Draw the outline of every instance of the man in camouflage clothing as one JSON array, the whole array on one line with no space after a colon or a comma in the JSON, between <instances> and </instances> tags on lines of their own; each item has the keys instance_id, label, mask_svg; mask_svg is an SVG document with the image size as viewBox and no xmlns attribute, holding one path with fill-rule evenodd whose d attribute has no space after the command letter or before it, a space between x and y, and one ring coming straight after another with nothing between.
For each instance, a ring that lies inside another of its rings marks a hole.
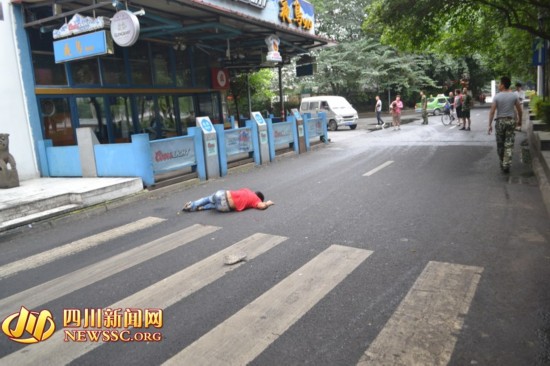
<instances>
[{"instance_id":1,"label":"man in camouflage clothing","mask_svg":"<svg viewBox=\"0 0 550 366\"><path fill-rule=\"evenodd\" d=\"M501 170L505 173L509 173L512 160L515 136L515 127L521 125L522 115L522 111L517 94L510 91L511 81L509 77L502 77L499 86L499 93L493 99L489 117L488 135L493 131L492 123L496 110L495 128L497 147L497 152L500 159ZM517 112L517 121L514 107Z\"/></svg>"}]
</instances>

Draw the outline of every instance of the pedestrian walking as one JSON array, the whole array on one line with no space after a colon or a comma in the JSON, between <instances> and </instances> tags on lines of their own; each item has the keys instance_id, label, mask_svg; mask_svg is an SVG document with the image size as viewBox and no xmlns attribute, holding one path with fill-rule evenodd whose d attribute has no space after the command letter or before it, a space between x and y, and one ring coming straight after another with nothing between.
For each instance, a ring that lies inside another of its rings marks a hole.
<instances>
[{"instance_id":1,"label":"pedestrian walking","mask_svg":"<svg viewBox=\"0 0 550 366\"><path fill-rule=\"evenodd\" d=\"M466 86L463 90L462 95L463 95L462 110L463 126L460 130L470 131L471 121L470 112L473 105L473 98L470 94Z\"/></svg>"},{"instance_id":2,"label":"pedestrian walking","mask_svg":"<svg viewBox=\"0 0 550 366\"><path fill-rule=\"evenodd\" d=\"M397 95L395 100L391 103L390 107L390 111L392 115L393 123L393 130L400 130L401 116L401 111L403 108L403 104L400 98L400 95Z\"/></svg>"},{"instance_id":3,"label":"pedestrian walking","mask_svg":"<svg viewBox=\"0 0 550 366\"><path fill-rule=\"evenodd\" d=\"M426 96L423 91L420 92L421 98L421 105L423 122L422 123L423 125L427 125L428 123L427 101L427 100Z\"/></svg>"},{"instance_id":4,"label":"pedestrian walking","mask_svg":"<svg viewBox=\"0 0 550 366\"><path fill-rule=\"evenodd\" d=\"M219 190L213 194L194 201L190 201L185 204L182 211L190 212L214 209L221 212L238 211L242 211L249 208L253 208L263 210L274 204L273 202L269 200L265 202L263 193L258 191L255 192L247 188L242 188L237 190Z\"/></svg>"},{"instance_id":5,"label":"pedestrian walking","mask_svg":"<svg viewBox=\"0 0 550 366\"><path fill-rule=\"evenodd\" d=\"M385 124L381 117L382 109L382 102L379 96L377 94L376 98L376 102L375 109L377 121L377 125L383 128Z\"/></svg>"},{"instance_id":6,"label":"pedestrian walking","mask_svg":"<svg viewBox=\"0 0 550 366\"><path fill-rule=\"evenodd\" d=\"M515 128L519 125L522 118L522 111L519 100L518 95L510 90L511 82L509 77L502 77L498 87L499 91L493 99L489 116L488 134L491 134L493 130L492 122L496 111L495 126L495 133L496 137L497 151L500 161L501 170L505 173L509 173L512 160L515 136Z\"/></svg>"}]
</instances>

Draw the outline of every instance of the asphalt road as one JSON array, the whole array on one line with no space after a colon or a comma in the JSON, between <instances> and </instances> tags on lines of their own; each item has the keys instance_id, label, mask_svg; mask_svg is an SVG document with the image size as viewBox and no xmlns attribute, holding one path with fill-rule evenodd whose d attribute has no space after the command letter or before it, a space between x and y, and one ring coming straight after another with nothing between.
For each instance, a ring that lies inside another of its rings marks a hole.
<instances>
[{"instance_id":1,"label":"asphalt road","mask_svg":"<svg viewBox=\"0 0 550 366\"><path fill-rule=\"evenodd\" d=\"M520 142L526 137L521 133L517 136L515 158L510 176L500 174L494 139L486 134L487 109L474 109L471 132L443 126L435 116L426 127L418 121L403 125L401 131L384 130L368 131L370 119L361 120L358 129L330 132L331 143L304 155L283 158L267 166L240 171L223 178L186 188L173 188L102 213L87 212L0 236L0 321L24 306L36 312L47 309L52 312L57 331L51 338L24 347L0 334L0 364L155 365L164 363L182 365L354 365L359 363L377 365L542 365L550 363L550 221L530 166L519 161ZM114 340L113 330L123 332L124 327L92 327L77 323L69 310L112 309L152 311L162 309L162 328L136 326L131 333L161 333L161 340L125 342ZM244 186L261 191L277 204L265 211L250 210L240 213L201 212L177 214L184 202L224 189L234 189ZM231 267L222 265L224 254L247 253L247 260ZM108 342L90 341L90 330L108 331ZM74 330L81 330L82 342L76 342Z\"/></svg>"}]
</instances>

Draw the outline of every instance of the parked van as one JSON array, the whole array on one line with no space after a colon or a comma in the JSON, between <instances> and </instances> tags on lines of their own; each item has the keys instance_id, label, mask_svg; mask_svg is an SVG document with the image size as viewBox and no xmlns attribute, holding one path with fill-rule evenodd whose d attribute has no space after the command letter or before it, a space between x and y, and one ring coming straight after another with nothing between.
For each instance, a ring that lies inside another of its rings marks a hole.
<instances>
[{"instance_id":1,"label":"parked van","mask_svg":"<svg viewBox=\"0 0 550 366\"><path fill-rule=\"evenodd\" d=\"M328 130L335 131L341 126L349 126L352 130L357 127L358 113L345 98L338 96L316 96L303 98L300 107L300 113L310 113L312 117L316 117L318 112L327 112L327 118Z\"/></svg>"}]
</instances>

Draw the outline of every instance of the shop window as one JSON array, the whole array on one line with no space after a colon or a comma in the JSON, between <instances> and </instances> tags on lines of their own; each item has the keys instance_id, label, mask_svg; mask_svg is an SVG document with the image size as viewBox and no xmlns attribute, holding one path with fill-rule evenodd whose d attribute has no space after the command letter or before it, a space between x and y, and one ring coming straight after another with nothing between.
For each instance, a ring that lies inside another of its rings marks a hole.
<instances>
[{"instance_id":1,"label":"shop window","mask_svg":"<svg viewBox=\"0 0 550 366\"><path fill-rule=\"evenodd\" d=\"M199 116L208 116L213 123L221 123L220 117L219 102L218 93L210 93L208 94L202 94L198 95L199 105Z\"/></svg>"},{"instance_id":2,"label":"shop window","mask_svg":"<svg viewBox=\"0 0 550 366\"><path fill-rule=\"evenodd\" d=\"M78 85L100 85L98 62L97 58L93 58L91 59L82 60L71 62L70 67L73 84Z\"/></svg>"},{"instance_id":3,"label":"shop window","mask_svg":"<svg viewBox=\"0 0 550 366\"><path fill-rule=\"evenodd\" d=\"M151 140L157 139L162 137L161 132L161 127L160 125L161 121L158 117L155 111L155 101L153 96L137 96L136 100L138 112L139 123L140 133L148 133Z\"/></svg>"},{"instance_id":4,"label":"shop window","mask_svg":"<svg viewBox=\"0 0 550 366\"><path fill-rule=\"evenodd\" d=\"M37 51L32 53L32 58L36 85L68 85L64 64L56 64L55 62L53 53L47 52Z\"/></svg>"},{"instance_id":5,"label":"shop window","mask_svg":"<svg viewBox=\"0 0 550 366\"><path fill-rule=\"evenodd\" d=\"M53 38L51 33L42 33L37 29L28 29L28 33L32 56L33 67L36 85L68 85L64 64L56 64L53 51Z\"/></svg>"},{"instance_id":6,"label":"shop window","mask_svg":"<svg viewBox=\"0 0 550 366\"><path fill-rule=\"evenodd\" d=\"M110 85L124 85L128 83L127 75L124 60L124 56L123 51L121 47L115 46L115 53L112 55L101 57L101 62L103 69L104 83Z\"/></svg>"},{"instance_id":7,"label":"shop window","mask_svg":"<svg viewBox=\"0 0 550 366\"><path fill-rule=\"evenodd\" d=\"M54 146L76 145L76 143L72 126L70 109L68 99L64 98L44 98L40 100L42 123L45 139L51 139Z\"/></svg>"},{"instance_id":8,"label":"shop window","mask_svg":"<svg viewBox=\"0 0 550 366\"><path fill-rule=\"evenodd\" d=\"M196 127L195 111L193 101L193 96L181 96L177 98L178 102L179 110L179 115L181 123L182 129L182 134L186 135L189 127Z\"/></svg>"},{"instance_id":9,"label":"shop window","mask_svg":"<svg viewBox=\"0 0 550 366\"><path fill-rule=\"evenodd\" d=\"M152 79L150 63L149 58L149 48L147 43L143 42L138 42L133 46L128 49L130 66L131 68L132 84L137 85L152 85Z\"/></svg>"},{"instance_id":10,"label":"shop window","mask_svg":"<svg viewBox=\"0 0 550 366\"><path fill-rule=\"evenodd\" d=\"M162 137L173 137L178 135L177 130L177 124L174 106L174 97L169 95L165 95L159 96L157 98L159 112L158 116L159 122L159 126L162 131Z\"/></svg>"},{"instance_id":11,"label":"shop window","mask_svg":"<svg viewBox=\"0 0 550 366\"><path fill-rule=\"evenodd\" d=\"M151 43L151 47L153 64L153 68L155 77L154 79L156 85L173 85L174 83L171 76L170 67L170 56L169 58L170 47L162 44Z\"/></svg>"},{"instance_id":12,"label":"shop window","mask_svg":"<svg viewBox=\"0 0 550 366\"><path fill-rule=\"evenodd\" d=\"M193 87L192 80L192 71L189 60L190 60L190 47L186 47L185 51L180 49L176 50L176 82L178 87L186 87L188 88Z\"/></svg>"},{"instance_id":13,"label":"shop window","mask_svg":"<svg viewBox=\"0 0 550 366\"><path fill-rule=\"evenodd\" d=\"M196 87L207 88L211 88L210 81L210 73L209 62L210 56L205 52L200 49L195 49L194 56L194 61L193 63L195 75Z\"/></svg>"},{"instance_id":14,"label":"shop window","mask_svg":"<svg viewBox=\"0 0 550 366\"><path fill-rule=\"evenodd\" d=\"M107 120L105 116L104 101L103 97L93 97L76 98L76 102L78 111L79 127L91 127L96 136L101 143L109 143L109 135L107 125Z\"/></svg>"},{"instance_id":15,"label":"shop window","mask_svg":"<svg viewBox=\"0 0 550 366\"><path fill-rule=\"evenodd\" d=\"M131 113L131 100L129 96L114 96L109 98L109 104L110 114L112 121L115 142L130 142L130 135L137 133L134 129Z\"/></svg>"}]
</instances>

